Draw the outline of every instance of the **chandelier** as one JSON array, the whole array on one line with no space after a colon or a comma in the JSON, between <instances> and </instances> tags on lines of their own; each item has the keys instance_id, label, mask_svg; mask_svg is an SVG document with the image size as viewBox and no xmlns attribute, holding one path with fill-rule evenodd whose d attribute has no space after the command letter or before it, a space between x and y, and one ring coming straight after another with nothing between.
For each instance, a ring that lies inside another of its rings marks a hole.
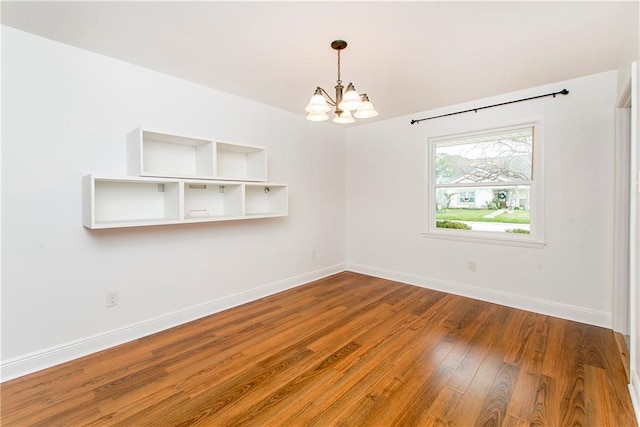
<instances>
[{"instance_id":1,"label":"chandelier","mask_svg":"<svg viewBox=\"0 0 640 427\"><path fill-rule=\"evenodd\" d=\"M335 100L322 88L318 86L305 109L309 113L306 118L311 121L322 121L330 119L326 112L331 111L331 107L335 107L335 116L332 122L339 123L351 123L355 121L354 117L357 118L369 118L377 116L378 112L375 110L366 93L358 94L353 84L349 83L343 95L344 86L342 86L340 64L340 52L347 47L347 42L343 40L336 40L331 43L331 47L337 51L337 79L335 89Z\"/></svg>"}]
</instances>

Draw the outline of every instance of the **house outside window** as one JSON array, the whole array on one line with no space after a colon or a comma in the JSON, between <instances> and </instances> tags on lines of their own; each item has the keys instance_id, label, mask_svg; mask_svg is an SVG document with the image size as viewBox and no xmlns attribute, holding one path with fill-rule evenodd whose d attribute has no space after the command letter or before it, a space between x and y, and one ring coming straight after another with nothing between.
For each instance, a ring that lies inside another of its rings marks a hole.
<instances>
[{"instance_id":1,"label":"house outside window","mask_svg":"<svg viewBox=\"0 0 640 427\"><path fill-rule=\"evenodd\" d=\"M428 225L423 233L427 237L462 239L476 239L493 243L505 241L524 246L542 246L543 215L542 196L542 121L540 119L518 125L470 133L432 138L428 140L427 203L428 208L427 217Z\"/></svg>"},{"instance_id":2,"label":"house outside window","mask_svg":"<svg viewBox=\"0 0 640 427\"><path fill-rule=\"evenodd\" d=\"M459 195L459 204L462 205L469 205L473 206L475 202L475 191L461 191Z\"/></svg>"}]
</instances>

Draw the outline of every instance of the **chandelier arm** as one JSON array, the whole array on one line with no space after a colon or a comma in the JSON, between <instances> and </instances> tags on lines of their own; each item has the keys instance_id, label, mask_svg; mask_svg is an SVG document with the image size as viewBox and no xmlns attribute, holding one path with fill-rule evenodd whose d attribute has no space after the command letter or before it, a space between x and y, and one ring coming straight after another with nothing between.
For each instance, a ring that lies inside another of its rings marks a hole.
<instances>
[{"instance_id":1,"label":"chandelier arm","mask_svg":"<svg viewBox=\"0 0 640 427\"><path fill-rule=\"evenodd\" d=\"M329 94L322 87L318 87L325 98L327 98L328 103L332 106L336 106L337 104Z\"/></svg>"}]
</instances>

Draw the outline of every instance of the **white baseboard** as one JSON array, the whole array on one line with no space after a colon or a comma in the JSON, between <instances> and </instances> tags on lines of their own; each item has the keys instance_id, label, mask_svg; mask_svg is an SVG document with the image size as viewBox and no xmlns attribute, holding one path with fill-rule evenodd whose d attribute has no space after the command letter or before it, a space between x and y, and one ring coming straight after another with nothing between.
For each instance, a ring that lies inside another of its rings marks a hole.
<instances>
[{"instance_id":1,"label":"white baseboard","mask_svg":"<svg viewBox=\"0 0 640 427\"><path fill-rule=\"evenodd\" d=\"M347 270L378 277L463 296L489 302L579 322L611 329L612 321L612 313L587 309L580 307L498 291L457 283L440 280L418 275L351 263L347 263Z\"/></svg>"},{"instance_id":2,"label":"white baseboard","mask_svg":"<svg viewBox=\"0 0 640 427\"><path fill-rule=\"evenodd\" d=\"M0 383L72 360L93 353L171 328L260 298L314 281L345 270L345 264L342 263L265 285L251 290L228 296L141 322L78 340L0 362Z\"/></svg>"},{"instance_id":3,"label":"white baseboard","mask_svg":"<svg viewBox=\"0 0 640 427\"><path fill-rule=\"evenodd\" d=\"M640 380L638 377L638 372L632 369L630 373L630 378L629 391L636 418L638 425L640 425Z\"/></svg>"}]
</instances>

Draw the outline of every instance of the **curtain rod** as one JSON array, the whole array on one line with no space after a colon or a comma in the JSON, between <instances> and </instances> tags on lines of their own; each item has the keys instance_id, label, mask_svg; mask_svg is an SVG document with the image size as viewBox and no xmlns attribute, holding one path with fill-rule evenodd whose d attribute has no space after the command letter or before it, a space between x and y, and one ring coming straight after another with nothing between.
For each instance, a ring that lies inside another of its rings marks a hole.
<instances>
[{"instance_id":1,"label":"curtain rod","mask_svg":"<svg viewBox=\"0 0 640 427\"><path fill-rule=\"evenodd\" d=\"M561 91L525 98L519 99L511 101L495 104L456 112L431 117L419 119L412 119L410 123L412 125L423 121L428 120L470 112L477 112L479 110L501 106L521 102L551 96L556 97L556 95L566 95L570 93L566 88Z\"/></svg>"}]
</instances>

